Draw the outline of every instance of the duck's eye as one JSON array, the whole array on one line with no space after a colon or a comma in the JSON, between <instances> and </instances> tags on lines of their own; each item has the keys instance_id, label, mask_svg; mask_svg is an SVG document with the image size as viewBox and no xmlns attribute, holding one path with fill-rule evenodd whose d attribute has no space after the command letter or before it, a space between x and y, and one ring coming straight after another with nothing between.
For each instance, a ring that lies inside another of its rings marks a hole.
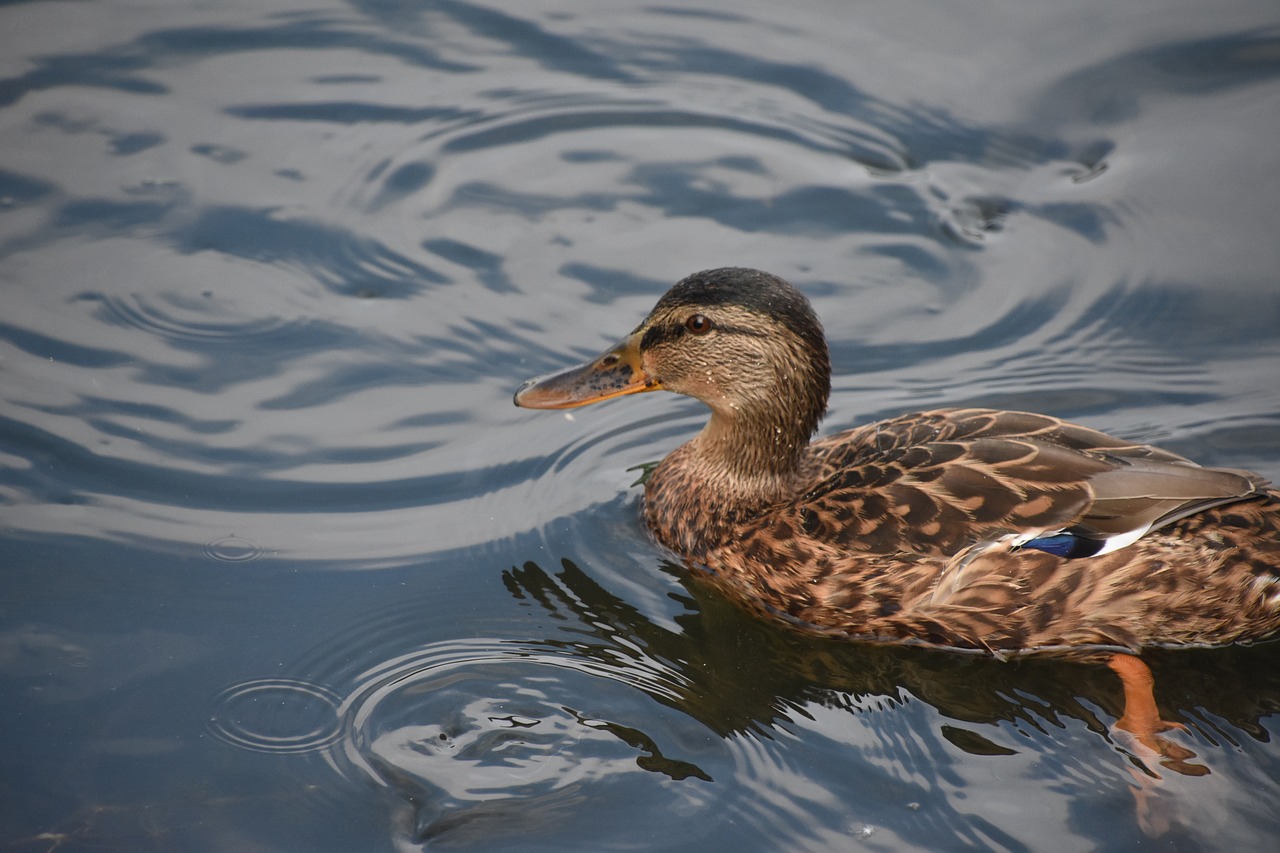
<instances>
[{"instance_id":1,"label":"duck's eye","mask_svg":"<svg viewBox=\"0 0 1280 853\"><path fill-rule=\"evenodd\" d=\"M696 335L704 335L713 329L713 323L709 318L701 314L692 314L685 322L685 328L690 332Z\"/></svg>"}]
</instances>

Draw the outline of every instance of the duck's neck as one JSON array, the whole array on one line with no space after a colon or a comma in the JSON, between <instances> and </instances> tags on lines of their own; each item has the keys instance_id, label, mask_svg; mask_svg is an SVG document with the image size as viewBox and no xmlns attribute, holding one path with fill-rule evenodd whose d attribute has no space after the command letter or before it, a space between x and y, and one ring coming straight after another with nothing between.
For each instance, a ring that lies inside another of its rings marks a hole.
<instances>
[{"instance_id":1,"label":"duck's neck","mask_svg":"<svg viewBox=\"0 0 1280 853\"><path fill-rule=\"evenodd\" d=\"M698 467L716 487L716 494L741 507L757 507L786 500L794 495L809 445L809 432L803 424L782 414L752 416L714 412L706 426L688 445Z\"/></svg>"},{"instance_id":2,"label":"duck's neck","mask_svg":"<svg viewBox=\"0 0 1280 853\"><path fill-rule=\"evenodd\" d=\"M737 535L738 530L769 507L792 499L802 490L809 471L809 431L806 425L780 418L764 421L715 413L701 433L668 456L651 475L646 485L646 516L651 529L666 546L686 557L701 560Z\"/></svg>"}]
</instances>

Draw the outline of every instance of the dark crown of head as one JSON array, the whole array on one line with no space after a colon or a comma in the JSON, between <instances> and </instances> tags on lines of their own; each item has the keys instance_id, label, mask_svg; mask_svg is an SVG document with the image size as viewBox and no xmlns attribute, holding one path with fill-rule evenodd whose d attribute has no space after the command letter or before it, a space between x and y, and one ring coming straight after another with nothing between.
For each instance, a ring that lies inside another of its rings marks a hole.
<instances>
[{"instance_id":1,"label":"dark crown of head","mask_svg":"<svg viewBox=\"0 0 1280 853\"><path fill-rule=\"evenodd\" d=\"M772 274L752 269L731 267L708 270L690 275L672 287L659 302L657 308L674 309L682 307L699 308L734 305L782 323L812 346L826 350L821 326L806 297L784 280Z\"/></svg>"}]
</instances>

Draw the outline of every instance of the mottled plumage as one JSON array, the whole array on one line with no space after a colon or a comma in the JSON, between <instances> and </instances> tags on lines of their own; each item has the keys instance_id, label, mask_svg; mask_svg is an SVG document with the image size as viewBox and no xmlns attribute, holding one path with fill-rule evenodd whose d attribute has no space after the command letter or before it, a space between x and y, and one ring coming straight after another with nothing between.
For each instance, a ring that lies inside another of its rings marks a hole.
<instances>
[{"instance_id":1,"label":"mottled plumage","mask_svg":"<svg viewBox=\"0 0 1280 853\"><path fill-rule=\"evenodd\" d=\"M596 361L527 383L516 395L517 404L541 409L574 406L638 391L665 389L698 397L713 411L704 431L663 459L645 483L645 517L657 540L684 558L711 570L713 581L741 600L804 629L852 637L1008 653L1110 647L1134 650L1153 645L1213 645L1264 638L1280 631L1280 494L1249 472L1204 468L1170 452L1121 440L1044 415L976 409L940 410L901 416L809 443L828 402L830 368L823 332L806 299L782 279L755 270L721 269L694 274L672 288L631 336Z\"/></svg>"}]
</instances>

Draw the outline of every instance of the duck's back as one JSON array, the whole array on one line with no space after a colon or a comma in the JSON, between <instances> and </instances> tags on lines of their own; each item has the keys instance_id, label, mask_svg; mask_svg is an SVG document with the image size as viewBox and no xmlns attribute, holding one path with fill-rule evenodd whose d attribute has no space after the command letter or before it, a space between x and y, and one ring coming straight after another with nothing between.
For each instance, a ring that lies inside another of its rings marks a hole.
<instances>
[{"instance_id":1,"label":"duck's back","mask_svg":"<svg viewBox=\"0 0 1280 853\"><path fill-rule=\"evenodd\" d=\"M1266 489L1266 481L1248 472L1205 468L1171 452L1128 441L1044 415L980 409L921 412L875 423L815 442L812 480L797 502L809 534L843 548L878 553L953 554L976 543L1012 535L1020 546L1040 535L1067 529L1103 550L1113 550L1125 540L1213 506L1256 497Z\"/></svg>"},{"instance_id":2,"label":"duck's back","mask_svg":"<svg viewBox=\"0 0 1280 853\"><path fill-rule=\"evenodd\" d=\"M713 569L721 582L772 611L819 630L873 638L1007 651L1062 646L1143 646L1161 644L1221 644L1280 632L1280 496L1253 474L1200 467L1179 456L1040 415L974 409L927 412L873 424L815 442L806 486L796 499L741 520L720 545L693 556Z\"/></svg>"}]
</instances>

